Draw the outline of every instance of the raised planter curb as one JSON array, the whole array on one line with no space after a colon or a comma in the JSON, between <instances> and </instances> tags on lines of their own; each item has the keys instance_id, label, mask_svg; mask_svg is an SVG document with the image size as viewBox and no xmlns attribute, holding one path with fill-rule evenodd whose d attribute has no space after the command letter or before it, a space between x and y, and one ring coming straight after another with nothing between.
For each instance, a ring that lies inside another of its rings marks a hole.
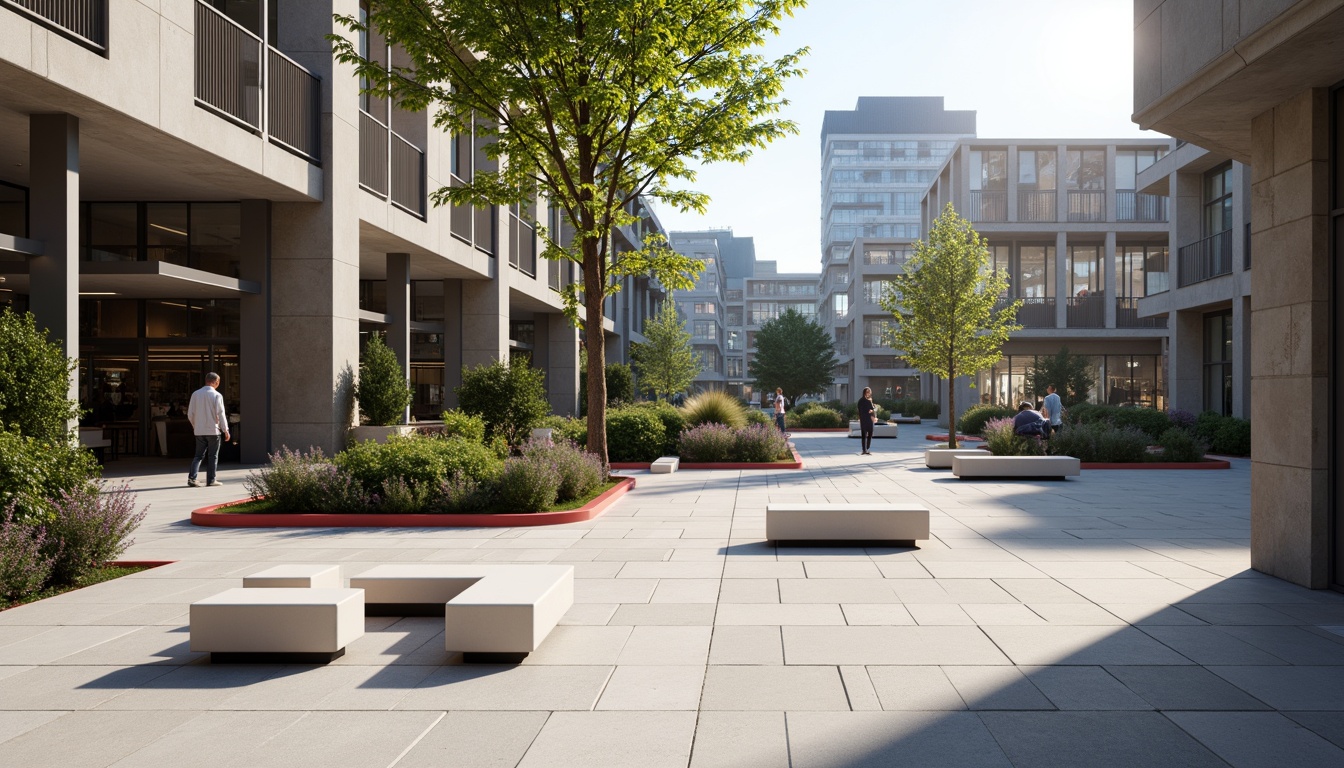
<instances>
[{"instance_id":1,"label":"raised planter curb","mask_svg":"<svg viewBox=\"0 0 1344 768\"><path fill-rule=\"evenodd\" d=\"M400 515L308 513L302 514L243 513L231 514L217 510L242 504L251 500L238 500L194 510L191 514L191 522L196 526L230 528L326 527L356 528L375 527L477 527L527 527L564 524L591 520L601 515L620 497L635 487L635 478L613 477L618 484L579 509L550 512L486 514L405 514Z\"/></svg>"},{"instance_id":2,"label":"raised planter curb","mask_svg":"<svg viewBox=\"0 0 1344 768\"><path fill-rule=\"evenodd\" d=\"M734 462L696 463L680 462L679 471L694 470L769 470L773 469L788 470L797 470L803 468L802 460L796 449L791 447L790 450L794 458L794 462L774 462L770 463ZM613 462L609 465L615 470L650 470L652 462Z\"/></svg>"}]
</instances>

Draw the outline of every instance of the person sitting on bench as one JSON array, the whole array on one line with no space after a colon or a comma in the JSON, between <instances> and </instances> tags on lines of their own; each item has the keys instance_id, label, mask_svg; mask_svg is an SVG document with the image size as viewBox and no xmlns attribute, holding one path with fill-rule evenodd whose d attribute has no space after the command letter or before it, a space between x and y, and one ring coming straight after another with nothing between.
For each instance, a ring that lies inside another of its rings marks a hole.
<instances>
[{"instance_id":1,"label":"person sitting on bench","mask_svg":"<svg viewBox=\"0 0 1344 768\"><path fill-rule=\"evenodd\" d=\"M1017 415L1015 416L1013 426L1015 435L1026 437L1039 437L1043 434L1044 424L1044 419L1041 413L1033 409L1031 403L1023 402L1019 406Z\"/></svg>"}]
</instances>

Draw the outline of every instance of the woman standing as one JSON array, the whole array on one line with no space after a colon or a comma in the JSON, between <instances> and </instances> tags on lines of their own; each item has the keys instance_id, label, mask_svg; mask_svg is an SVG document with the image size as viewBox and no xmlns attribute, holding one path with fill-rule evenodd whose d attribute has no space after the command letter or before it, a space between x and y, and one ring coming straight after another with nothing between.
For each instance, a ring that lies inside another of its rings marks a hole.
<instances>
[{"instance_id":1,"label":"woman standing","mask_svg":"<svg viewBox=\"0 0 1344 768\"><path fill-rule=\"evenodd\" d=\"M861 435L861 455L870 455L870 449L873 437L876 418L876 412L872 397L871 388L865 387L857 404L858 419Z\"/></svg>"},{"instance_id":2,"label":"woman standing","mask_svg":"<svg viewBox=\"0 0 1344 768\"><path fill-rule=\"evenodd\" d=\"M785 404L782 389L777 387L773 403L774 413L776 424L781 433L786 433L785 418Z\"/></svg>"}]
</instances>

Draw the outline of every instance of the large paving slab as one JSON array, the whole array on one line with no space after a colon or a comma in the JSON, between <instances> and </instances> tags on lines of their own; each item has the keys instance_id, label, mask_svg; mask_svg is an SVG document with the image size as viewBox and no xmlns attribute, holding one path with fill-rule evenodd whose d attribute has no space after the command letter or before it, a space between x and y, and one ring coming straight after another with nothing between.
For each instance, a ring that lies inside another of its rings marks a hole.
<instances>
[{"instance_id":1,"label":"large paving slab","mask_svg":"<svg viewBox=\"0 0 1344 768\"><path fill-rule=\"evenodd\" d=\"M1249 569L1248 461L1221 472L1088 471L1068 484L1022 481L961 484L923 466L925 425L912 425L862 458L842 436L798 435L802 471L638 473L640 485L597 520L550 528L259 530L199 529L186 522L192 508L240 497L247 468L225 467L223 488L184 488L179 464L125 460L109 464L108 475L127 478L151 510L127 559L175 561L170 565L0 614L0 766L433 766L809 766L1344 765L1344 596L1301 589ZM575 565L576 603L541 649L516 666L469 666L443 649L443 621L430 618L369 618L365 634L331 665L211 666L187 648L187 605L278 563L338 564L345 578L385 562L555 562ZM915 502L930 508L932 537L918 547L774 547L764 540L765 508L773 502Z\"/></svg>"}]
</instances>

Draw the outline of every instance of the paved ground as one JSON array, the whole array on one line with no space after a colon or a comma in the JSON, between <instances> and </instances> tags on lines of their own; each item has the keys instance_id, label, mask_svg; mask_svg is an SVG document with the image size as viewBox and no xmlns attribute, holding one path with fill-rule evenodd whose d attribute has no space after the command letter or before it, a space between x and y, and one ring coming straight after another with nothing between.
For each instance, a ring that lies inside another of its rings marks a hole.
<instances>
[{"instance_id":1,"label":"paved ground","mask_svg":"<svg viewBox=\"0 0 1344 768\"><path fill-rule=\"evenodd\" d=\"M963 483L922 468L923 429L903 426L899 441L879 441L873 457L857 457L857 441L829 435L800 435L796 441L809 469L794 472L639 474L639 487L596 522L544 529L272 531L198 530L185 521L189 508L242 495L242 470L225 471L225 489L185 489L183 468L132 477L151 514L128 558L176 560L175 564L0 614L0 766L604 766L1254 766L1344 766L1344 595L1301 589L1248 570L1248 463L1223 472L1089 472L1069 482ZM382 562L564 562L576 566L576 605L540 650L517 667L465 667L442 650L441 619L369 619L365 636L332 665L212 667L187 650L187 605L271 564L298 561L343 563L346 576ZM777 549L762 542L765 504L771 501L861 501L921 499L933 510L934 539L918 549Z\"/></svg>"}]
</instances>

